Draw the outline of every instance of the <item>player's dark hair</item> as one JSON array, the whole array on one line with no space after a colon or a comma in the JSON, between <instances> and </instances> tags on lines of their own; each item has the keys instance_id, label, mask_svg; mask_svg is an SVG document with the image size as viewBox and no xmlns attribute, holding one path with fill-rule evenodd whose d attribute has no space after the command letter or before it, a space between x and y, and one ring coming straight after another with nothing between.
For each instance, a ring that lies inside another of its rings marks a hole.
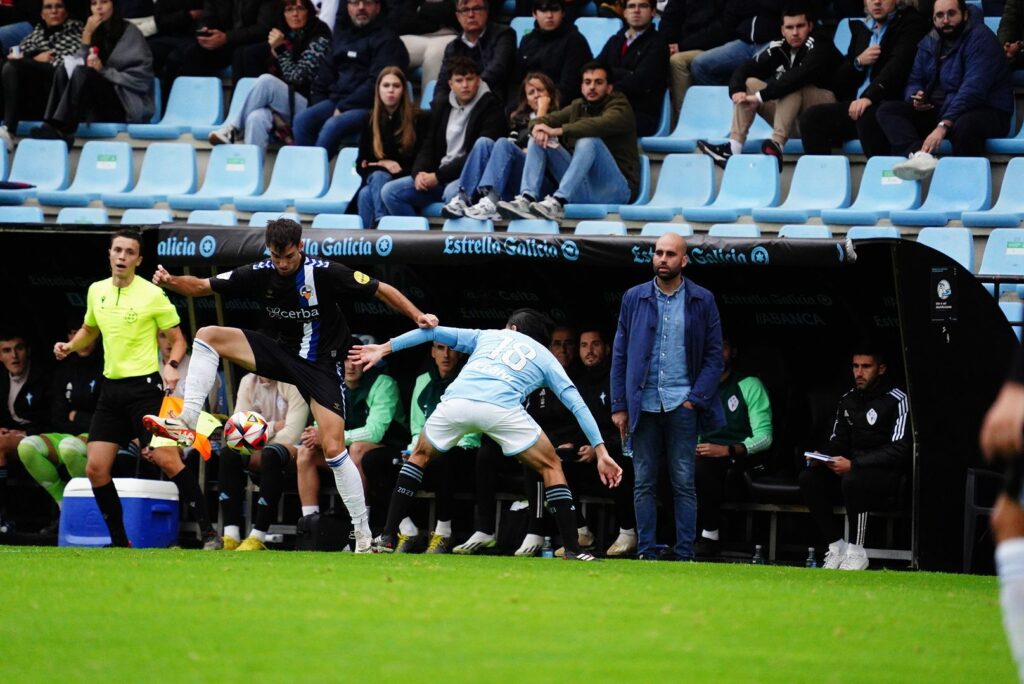
<instances>
[{"instance_id":1,"label":"player's dark hair","mask_svg":"<svg viewBox=\"0 0 1024 684\"><path fill-rule=\"evenodd\" d=\"M22 339L28 345L28 336L24 329L16 325L8 324L3 327L0 331L0 341L8 341L16 339Z\"/></svg>"},{"instance_id":2,"label":"player's dark hair","mask_svg":"<svg viewBox=\"0 0 1024 684\"><path fill-rule=\"evenodd\" d=\"M452 58L449 67L447 77L449 80L457 75L463 76L471 74L481 75L481 68L477 61L469 57L460 55Z\"/></svg>"},{"instance_id":3,"label":"player's dark hair","mask_svg":"<svg viewBox=\"0 0 1024 684\"><path fill-rule=\"evenodd\" d=\"M301 245L302 231L301 224L291 219L284 218L268 221L266 229L266 246L280 251L289 247Z\"/></svg>"},{"instance_id":4,"label":"player's dark hair","mask_svg":"<svg viewBox=\"0 0 1024 684\"><path fill-rule=\"evenodd\" d=\"M610 84L614 84L614 78L611 70L603 61L595 59L587 62L580 68L580 75L581 79L584 74L591 71L601 70L605 73L607 82Z\"/></svg>"},{"instance_id":5,"label":"player's dark hair","mask_svg":"<svg viewBox=\"0 0 1024 684\"><path fill-rule=\"evenodd\" d=\"M555 325L548 316L532 308L523 308L514 311L507 320L506 327L509 328L514 325L517 331L546 346L550 345L551 335Z\"/></svg>"},{"instance_id":6,"label":"player's dark hair","mask_svg":"<svg viewBox=\"0 0 1024 684\"><path fill-rule=\"evenodd\" d=\"M817 15L816 9L813 3L808 0L790 0L782 6L782 17L791 17L804 16L808 23L813 25Z\"/></svg>"},{"instance_id":7,"label":"player's dark hair","mask_svg":"<svg viewBox=\"0 0 1024 684\"><path fill-rule=\"evenodd\" d=\"M871 356L878 365L887 364L886 353L874 342L870 340L862 340L852 349L851 356Z\"/></svg>"},{"instance_id":8,"label":"player's dark hair","mask_svg":"<svg viewBox=\"0 0 1024 684\"><path fill-rule=\"evenodd\" d=\"M138 243L141 251L142 243L142 238L140 233L137 229L125 227L127 228L120 228L112 234L110 244L112 245L115 239L121 237L133 240Z\"/></svg>"},{"instance_id":9,"label":"player's dark hair","mask_svg":"<svg viewBox=\"0 0 1024 684\"><path fill-rule=\"evenodd\" d=\"M599 325L592 323L587 323L579 327L578 338L582 338L583 334L588 333L597 333L604 344L609 344L609 340L611 339L603 328Z\"/></svg>"}]
</instances>

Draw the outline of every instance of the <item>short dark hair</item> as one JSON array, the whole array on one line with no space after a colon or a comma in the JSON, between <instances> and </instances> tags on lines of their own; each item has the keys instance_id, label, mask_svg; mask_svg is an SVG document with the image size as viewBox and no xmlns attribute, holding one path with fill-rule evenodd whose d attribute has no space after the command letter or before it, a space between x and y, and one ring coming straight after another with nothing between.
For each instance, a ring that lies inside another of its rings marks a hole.
<instances>
[{"instance_id":1,"label":"short dark hair","mask_svg":"<svg viewBox=\"0 0 1024 684\"><path fill-rule=\"evenodd\" d=\"M551 335L555 325L548 316L532 308L522 308L514 311L507 320L506 327L510 327L514 325L517 331L546 346L550 345Z\"/></svg>"},{"instance_id":2,"label":"short dark hair","mask_svg":"<svg viewBox=\"0 0 1024 684\"><path fill-rule=\"evenodd\" d=\"M281 218L268 221L266 228L266 246L272 248L281 249L296 245L301 245L302 231L301 224L291 219L285 218Z\"/></svg>"},{"instance_id":3,"label":"short dark hair","mask_svg":"<svg viewBox=\"0 0 1024 684\"><path fill-rule=\"evenodd\" d=\"M138 243L141 251L142 241L141 233L135 228L126 227L124 228L120 228L112 234L110 242L111 246L116 238L121 237L133 240Z\"/></svg>"},{"instance_id":4,"label":"short dark hair","mask_svg":"<svg viewBox=\"0 0 1024 684\"><path fill-rule=\"evenodd\" d=\"M479 64L473 58L461 55L453 57L448 66L448 79L452 78L456 75L464 75L473 74L480 75L481 71Z\"/></svg>"},{"instance_id":5,"label":"short dark hair","mask_svg":"<svg viewBox=\"0 0 1024 684\"><path fill-rule=\"evenodd\" d=\"M534 12L555 7L562 11L565 9L563 0L533 0L532 5L532 11Z\"/></svg>"},{"instance_id":6,"label":"short dark hair","mask_svg":"<svg viewBox=\"0 0 1024 684\"><path fill-rule=\"evenodd\" d=\"M608 336L602 327L596 324L591 323L580 326L577 338L582 338L583 334L588 333L596 333L604 343L608 344Z\"/></svg>"},{"instance_id":7,"label":"short dark hair","mask_svg":"<svg viewBox=\"0 0 1024 684\"><path fill-rule=\"evenodd\" d=\"M782 17L789 17L804 16L809 23L813 24L816 18L816 13L812 3L806 0L790 0L782 6Z\"/></svg>"},{"instance_id":8,"label":"short dark hair","mask_svg":"<svg viewBox=\"0 0 1024 684\"><path fill-rule=\"evenodd\" d=\"M23 340L27 345L29 337L23 328L16 324L9 324L0 329L0 341L6 341L18 339Z\"/></svg>"},{"instance_id":9,"label":"short dark hair","mask_svg":"<svg viewBox=\"0 0 1024 684\"><path fill-rule=\"evenodd\" d=\"M887 364L887 358L885 352L880 348L878 344L871 340L862 340L852 349L851 356L871 356L878 365Z\"/></svg>"},{"instance_id":10,"label":"short dark hair","mask_svg":"<svg viewBox=\"0 0 1024 684\"><path fill-rule=\"evenodd\" d=\"M613 84L613 75L610 68L602 61L597 59L586 62L581 68L580 73L581 78L587 72L597 70L601 70L605 72L607 81L609 84Z\"/></svg>"}]
</instances>

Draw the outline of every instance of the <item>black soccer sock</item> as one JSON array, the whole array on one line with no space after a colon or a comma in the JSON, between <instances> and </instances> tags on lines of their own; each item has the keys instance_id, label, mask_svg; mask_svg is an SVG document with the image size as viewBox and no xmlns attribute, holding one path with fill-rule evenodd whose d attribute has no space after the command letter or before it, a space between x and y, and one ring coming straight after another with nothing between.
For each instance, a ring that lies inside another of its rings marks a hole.
<instances>
[{"instance_id":1,"label":"black soccer sock","mask_svg":"<svg viewBox=\"0 0 1024 684\"><path fill-rule=\"evenodd\" d=\"M243 521L243 509L245 482L244 467L239 453L229 449L222 449L219 454L220 462L218 473L219 495L219 504L225 526L235 526L241 528Z\"/></svg>"},{"instance_id":2,"label":"black soccer sock","mask_svg":"<svg viewBox=\"0 0 1024 684\"><path fill-rule=\"evenodd\" d=\"M202 538L210 537L214 532L209 516L204 496L194 475L187 468L183 468L180 472L171 478L178 488L180 501L191 513L199 526Z\"/></svg>"},{"instance_id":3,"label":"black soccer sock","mask_svg":"<svg viewBox=\"0 0 1024 684\"><path fill-rule=\"evenodd\" d=\"M0 517L2 517L6 510L7 496L8 468L5 464L4 466L0 466Z\"/></svg>"},{"instance_id":4,"label":"black soccer sock","mask_svg":"<svg viewBox=\"0 0 1024 684\"><path fill-rule=\"evenodd\" d=\"M392 536L397 535L400 522L407 516L412 504L414 496L419 489L423 479L423 469L411 462L407 462L402 465L390 503L384 533Z\"/></svg>"},{"instance_id":5,"label":"black soccer sock","mask_svg":"<svg viewBox=\"0 0 1024 684\"><path fill-rule=\"evenodd\" d=\"M118 547L129 547L129 541L124 526L122 505L113 481L111 481L100 487L93 486L94 498L108 528L113 546Z\"/></svg>"},{"instance_id":6,"label":"black soccer sock","mask_svg":"<svg viewBox=\"0 0 1024 684\"><path fill-rule=\"evenodd\" d=\"M257 504L253 528L262 532L267 532L276 515L279 501L283 488L284 466L289 457L287 448L279 444L271 444L264 448L261 455L260 488L260 494Z\"/></svg>"},{"instance_id":7,"label":"black soccer sock","mask_svg":"<svg viewBox=\"0 0 1024 684\"><path fill-rule=\"evenodd\" d=\"M575 508L571 491L567 485L555 485L545 488L544 495L548 508L555 520L566 553L580 553L576 525Z\"/></svg>"}]
</instances>

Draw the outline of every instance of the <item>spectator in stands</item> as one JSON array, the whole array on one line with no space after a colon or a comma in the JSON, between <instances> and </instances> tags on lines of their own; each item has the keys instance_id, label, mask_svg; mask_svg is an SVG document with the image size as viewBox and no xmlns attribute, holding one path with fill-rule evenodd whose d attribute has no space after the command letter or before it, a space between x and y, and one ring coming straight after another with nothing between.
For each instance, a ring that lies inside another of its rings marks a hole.
<instances>
[{"instance_id":1,"label":"spectator in stands","mask_svg":"<svg viewBox=\"0 0 1024 684\"><path fill-rule=\"evenodd\" d=\"M46 0L42 5L42 20L20 44L20 54L10 53L0 72L3 101L3 124L0 128L0 141L7 146L10 152L13 148L12 138L16 134L19 121L23 119L35 120L42 118L56 70L63 67L63 58L77 54L81 47L81 37L84 26L82 22L70 18L64 0Z\"/></svg>"},{"instance_id":2,"label":"spectator in stands","mask_svg":"<svg viewBox=\"0 0 1024 684\"><path fill-rule=\"evenodd\" d=\"M330 48L331 34L327 26L317 18L311 0L284 0L281 20L269 33L266 44L248 46L242 49L242 61L262 64L260 73L238 114L226 119L223 125L209 134L210 144L242 142L266 149L272 132L280 132L279 138L285 145L292 142L291 130L294 118L306 109L310 94L310 86Z\"/></svg>"},{"instance_id":3,"label":"spectator in stands","mask_svg":"<svg viewBox=\"0 0 1024 684\"><path fill-rule=\"evenodd\" d=\"M696 450L696 482L699 522L702 532L695 546L696 557L717 557L719 553L721 509L725 492L727 474L732 468L749 469L759 464L762 454L771 447L773 437L772 414L769 396L761 380L754 376L744 374L734 367L739 348L730 336L723 334L722 349L724 367L718 389L726 424L719 429L700 435Z\"/></svg>"},{"instance_id":4,"label":"spectator in stands","mask_svg":"<svg viewBox=\"0 0 1024 684\"><path fill-rule=\"evenodd\" d=\"M680 560L692 560L696 524L695 455L697 435L720 428L724 422L717 386L723 371L720 318L712 293L681 275L688 262L685 239L669 232L656 241L653 258L654 280L632 287L623 297L612 354L611 386L612 418L624 440L631 439L635 474L634 500L637 520L638 551L641 560L657 560L655 542L657 514L656 491L661 464L667 465L675 514L675 557Z\"/></svg>"},{"instance_id":5,"label":"spectator in stands","mask_svg":"<svg viewBox=\"0 0 1024 684\"><path fill-rule=\"evenodd\" d=\"M582 72L582 98L557 111L534 120L519 192L512 201L498 203L499 212L508 219L543 218L560 222L564 215L564 204L571 202L584 203L597 201L624 204L635 198L639 186L640 164L634 115L626 96L614 90L609 68L596 61L584 65ZM558 182L558 188L542 200L537 201L547 174Z\"/></svg>"},{"instance_id":6,"label":"spectator in stands","mask_svg":"<svg viewBox=\"0 0 1024 684\"><path fill-rule=\"evenodd\" d=\"M1024 0L1007 0L1003 7L1001 18L998 26L997 35L999 42L1002 46L1007 59L1012 69L1019 69L1024 68Z\"/></svg>"},{"instance_id":7,"label":"spectator in stands","mask_svg":"<svg viewBox=\"0 0 1024 684\"><path fill-rule=\"evenodd\" d=\"M396 66L404 71L408 64L408 54L398 35L388 26L386 17L382 16L379 0L352 0L346 4L347 14L339 14L339 22L335 29L330 53L312 84L310 106L294 119L294 144L324 147L332 157L337 153L345 139L354 136L361 130L374 102L374 85L381 70L388 66Z\"/></svg>"},{"instance_id":8,"label":"spectator in stands","mask_svg":"<svg viewBox=\"0 0 1024 684\"><path fill-rule=\"evenodd\" d=\"M409 70L421 68L422 72L421 81L423 85L438 79L447 45L458 35L460 27L455 12L455 4L450 0L389 0L387 10L389 23L400 36L409 54Z\"/></svg>"},{"instance_id":9,"label":"spectator in stands","mask_svg":"<svg viewBox=\"0 0 1024 684\"><path fill-rule=\"evenodd\" d=\"M575 379L582 370L582 366L579 351L579 339L575 331L570 325L556 325L552 331L549 349L566 371L570 378Z\"/></svg>"},{"instance_id":10,"label":"spectator in stands","mask_svg":"<svg viewBox=\"0 0 1024 684\"><path fill-rule=\"evenodd\" d=\"M265 550L266 535L277 514L278 502L282 492L285 469L296 456L298 445L309 414L308 406L295 386L249 373L241 379L236 397L235 411L255 411L264 417L268 424L268 443L260 450L246 456L224 446L219 453L219 483L224 545L224 550L255 551ZM260 486L255 515L249 536L243 541L240 536L245 498L245 472Z\"/></svg>"},{"instance_id":11,"label":"spectator in stands","mask_svg":"<svg viewBox=\"0 0 1024 684\"><path fill-rule=\"evenodd\" d=\"M817 104L805 110L798 120L805 154L830 154L832 147L853 139L859 139L866 157L890 154L889 142L877 121L876 115L882 102L901 98L920 40L928 30L928 21L912 6L904 4L903 0L864 0L867 22L850 22L851 40L847 54L833 75L831 88L839 102Z\"/></svg>"},{"instance_id":12,"label":"spectator in stands","mask_svg":"<svg viewBox=\"0 0 1024 684\"><path fill-rule=\"evenodd\" d=\"M563 8L564 20L569 24L574 24L575 20L580 17L584 6L589 4L589 0L563 0L562 4ZM516 0L516 16L526 17L531 15L536 16L536 2L533 0ZM607 16L601 13L604 4L599 5L599 16ZM611 4L617 4L622 0L609 0ZM615 18L621 18L622 13L620 8ZM497 7L500 8L502 4L498 3Z\"/></svg>"},{"instance_id":13,"label":"spectator in stands","mask_svg":"<svg viewBox=\"0 0 1024 684\"><path fill-rule=\"evenodd\" d=\"M562 0L533 0L534 27L522 39L517 51L518 80L522 83L531 72L540 72L550 77L557 87L557 99L568 102L580 96L580 68L593 58L589 44L573 23L566 18L565 5Z\"/></svg>"},{"instance_id":14,"label":"spectator in stands","mask_svg":"<svg viewBox=\"0 0 1024 684\"><path fill-rule=\"evenodd\" d=\"M662 15L658 30L668 45L670 55L669 68L670 87L673 119L678 116L686 92L692 82L691 66L693 61L705 51L718 47L728 41L730 33L723 23L722 4L714 0L668 0Z\"/></svg>"},{"instance_id":15,"label":"spectator in stands","mask_svg":"<svg viewBox=\"0 0 1024 684\"><path fill-rule=\"evenodd\" d=\"M232 65L242 46L262 43L274 26L280 11L280 3L276 0L205 0L194 38L181 48L168 55L162 79L165 93L169 91L174 79L179 75L192 76L205 76L214 75Z\"/></svg>"},{"instance_id":16,"label":"spectator in stands","mask_svg":"<svg viewBox=\"0 0 1024 684\"><path fill-rule=\"evenodd\" d=\"M361 134L356 169L363 179L363 185L357 196L356 203L365 228L375 228L378 220L387 213L381 194L384 185L397 178L408 176L425 137L429 116L418 109L408 91L404 72L399 67L384 67L377 79L374 106Z\"/></svg>"},{"instance_id":17,"label":"spectator in stands","mask_svg":"<svg viewBox=\"0 0 1024 684\"><path fill-rule=\"evenodd\" d=\"M902 100L883 102L877 114L878 121L892 147L892 154L909 156L909 160L893 167L893 171L900 179L915 180L928 177L938 163L934 155L947 135L952 143L952 153L957 156L984 156L986 138L1006 136L1014 108L1009 66L996 36L985 24L980 10L973 6L968 9L964 0L935 0L933 12L933 30L920 43Z\"/></svg>"},{"instance_id":18,"label":"spectator in stands","mask_svg":"<svg viewBox=\"0 0 1024 684\"><path fill-rule=\"evenodd\" d=\"M782 150L800 114L816 104L835 102L834 94L828 89L834 68L842 58L830 37L819 32L812 33L815 19L804 2L787 5L782 14L782 41L773 41L765 50L746 62L735 71L729 85L730 95L733 101L733 115L728 142L716 144L703 140L698 141L698 149L724 168L730 156L741 153L755 115L759 114L773 126L772 137L762 143L761 152L776 158L781 172L783 160Z\"/></svg>"},{"instance_id":19,"label":"spectator in stands","mask_svg":"<svg viewBox=\"0 0 1024 684\"><path fill-rule=\"evenodd\" d=\"M501 101L505 101L508 88L515 75L516 45L515 32L507 26L489 21L489 10L485 0L455 0L457 17L462 30L461 34L446 47L440 73L450 75L453 60L458 57L469 58L479 65L481 79L486 83L491 93ZM450 83L438 80L432 107L440 105L447 99L451 89Z\"/></svg>"},{"instance_id":20,"label":"spectator in stands","mask_svg":"<svg viewBox=\"0 0 1024 684\"><path fill-rule=\"evenodd\" d=\"M418 214L418 209L432 203L453 197L458 191L458 180L474 142L481 137L494 139L504 136L507 131L501 103L480 76L480 68L471 58L459 56L452 59L448 65L450 92L443 104L435 102L432 108L428 133L412 167L411 176L393 180L384 185L381 194L388 215L413 216Z\"/></svg>"},{"instance_id":21,"label":"spectator in stands","mask_svg":"<svg viewBox=\"0 0 1024 684\"><path fill-rule=\"evenodd\" d=\"M121 17L116 3L112 0L91 0L91 14L82 33L79 55L85 62L68 74L68 69L57 69L45 113L43 125L30 131L34 138L65 139L71 147L80 121L129 122L145 122L152 117L154 110L152 61L149 47L138 28Z\"/></svg>"},{"instance_id":22,"label":"spectator in stands","mask_svg":"<svg viewBox=\"0 0 1024 684\"><path fill-rule=\"evenodd\" d=\"M196 41L196 25L203 15L203 0L159 0L153 6L153 24L156 32L146 36L153 58L153 71L159 76L164 74L167 60L172 53L181 52ZM161 85L169 86L169 82ZM164 99L169 94L165 92Z\"/></svg>"},{"instance_id":23,"label":"spectator in stands","mask_svg":"<svg viewBox=\"0 0 1024 684\"><path fill-rule=\"evenodd\" d=\"M734 71L747 61L753 58L779 36L783 0L727 0L721 8L722 18L720 44L704 51L693 59L689 66L694 85L724 85L729 83Z\"/></svg>"},{"instance_id":24,"label":"spectator in stands","mask_svg":"<svg viewBox=\"0 0 1024 684\"><path fill-rule=\"evenodd\" d=\"M889 510L896 506L911 457L911 433L908 428L908 396L889 381L884 355L866 344L852 354L854 387L839 400L832 436L821 452L833 458L828 462L807 458L808 467L799 474L800 488L814 522L829 545L823 568L855 570L867 569L869 563L864 547L868 511ZM831 513L838 500L844 502L853 540L845 540Z\"/></svg>"},{"instance_id":25,"label":"spectator in stands","mask_svg":"<svg viewBox=\"0 0 1024 684\"><path fill-rule=\"evenodd\" d=\"M655 10L652 0L627 0L624 14L626 26L608 40L597 59L608 67L610 78L618 91L626 96L634 112L638 136L652 135L658 128L667 83L669 51L665 40L653 25Z\"/></svg>"},{"instance_id":26,"label":"spectator in stands","mask_svg":"<svg viewBox=\"0 0 1024 684\"><path fill-rule=\"evenodd\" d=\"M511 134L494 140L483 137L477 139L470 152L459 178L459 189L442 210L442 215L448 218L458 218L464 216L475 219L496 221L502 218L497 209L497 202L503 199L510 200L514 196L526 157L525 149L530 139L529 131L530 123L534 118L545 116L552 108L559 109L559 97L554 83L550 77L540 72L529 72L521 85L517 106L509 116Z\"/></svg>"}]
</instances>

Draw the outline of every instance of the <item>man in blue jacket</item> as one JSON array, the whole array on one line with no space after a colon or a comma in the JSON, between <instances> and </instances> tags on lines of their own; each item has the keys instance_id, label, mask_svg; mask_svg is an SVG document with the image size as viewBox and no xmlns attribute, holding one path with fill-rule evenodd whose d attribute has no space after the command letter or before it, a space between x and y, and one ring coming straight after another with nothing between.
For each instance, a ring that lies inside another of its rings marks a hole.
<instances>
[{"instance_id":1,"label":"man in blue jacket","mask_svg":"<svg viewBox=\"0 0 1024 684\"><path fill-rule=\"evenodd\" d=\"M967 9L965 0L935 0L932 14L933 28L920 43L902 101L885 101L878 109L877 120L892 146L893 154L910 156L909 160L893 167L894 174L905 180L920 180L931 174L937 163L934 154L943 140L949 137L955 156L984 156L986 138L1006 136L1014 106L1009 66L996 36L984 23L981 11L974 7Z\"/></svg>"},{"instance_id":2,"label":"man in blue jacket","mask_svg":"<svg viewBox=\"0 0 1024 684\"><path fill-rule=\"evenodd\" d=\"M668 233L657 240L653 257L654 279L629 289L623 297L613 349L611 378L612 418L627 445L632 438L635 478L634 499L637 523L639 558L655 560L656 494L659 464L667 460L676 524L675 556L680 560L692 560L696 524L695 453L697 434L710 432L726 423L716 389L723 371L721 324L713 293L681 276L687 263L686 242L678 234Z\"/></svg>"}]
</instances>

